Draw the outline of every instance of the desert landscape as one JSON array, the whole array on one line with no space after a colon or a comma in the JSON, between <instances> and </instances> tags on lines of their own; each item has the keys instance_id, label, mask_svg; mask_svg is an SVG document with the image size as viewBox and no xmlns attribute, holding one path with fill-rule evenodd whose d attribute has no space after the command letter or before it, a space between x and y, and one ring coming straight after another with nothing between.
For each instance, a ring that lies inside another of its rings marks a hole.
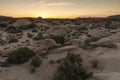
<instances>
[{"instance_id":1,"label":"desert landscape","mask_svg":"<svg viewBox=\"0 0 120 80\"><path fill-rule=\"evenodd\" d=\"M0 16L0 80L61 80L59 79L53 79L55 74L56 73L58 68L67 58L66 56L74 55L78 56L80 55L82 59L83 60L82 65L89 73L90 77L86 79L79 79L79 80L120 80L120 62L119 64L120 56L120 16L118 15L112 15L114 16L110 16L102 18L97 17L95 18L86 18L64 19L44 19L40 17L36 18L14 18L10 17ZM61 79L66 80L68 79L65 79L61 78ZM78 80L77 78L73 80Z\"/></svg>"}]
</instances>

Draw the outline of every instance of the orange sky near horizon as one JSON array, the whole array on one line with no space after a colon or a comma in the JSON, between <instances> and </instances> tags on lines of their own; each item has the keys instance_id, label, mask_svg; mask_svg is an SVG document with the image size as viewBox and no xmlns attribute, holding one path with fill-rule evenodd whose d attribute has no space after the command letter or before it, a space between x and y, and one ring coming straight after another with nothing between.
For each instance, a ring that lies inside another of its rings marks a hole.
<instances>
[{"instance_id":1,"label":"orange sky near horizon","mask_svg":"<svg viewBox=\"0 0 120 80\"><path fill-rule=\"evenodd\" d=\"M16 17L38 17L40 16L44 18L68 18L85 17L102 17L111 15L120 14L120 0L0 0L0 15Z\"/></svg>"}]
</instances>

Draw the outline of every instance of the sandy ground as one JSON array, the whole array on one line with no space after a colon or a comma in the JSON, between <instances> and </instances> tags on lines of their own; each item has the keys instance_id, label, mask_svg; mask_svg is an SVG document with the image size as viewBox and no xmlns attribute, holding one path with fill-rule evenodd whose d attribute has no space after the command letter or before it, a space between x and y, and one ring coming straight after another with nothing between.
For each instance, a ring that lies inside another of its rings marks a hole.
<instances>
[{"instance_id":1,"label":"sandy ground","mask_svg":"<svg viewBox=\"0 0 120 80\"><path fill-rule=\"evenodd\" d=\"M53 80L53 77L56 70L59 65L58 63L50 64L50 60L56 61L61 59L65 58L68 52L73 52L77 54L80 54L84 61L83 60L83 65L89 70L93 72L93 80L120 80L120 31L114 30L119 33L115 34L110 34L110 36L106 38L106 37L103 35L108 33L104 32L106 33L101 33L101 31L93 32L90 34L95 37L99 37L104 36L105 38L105 39L98 41L102 43L102 45L108 41L105 40L109 39L108 40L116 41L117 48L98 47L95 48L90 50L91 49L83 49L75 45L66 46L68 45L66 45L62 47L54 49L51 51L49 52L52 54L47 55L45 59L44 57L42 60L42 63L40 67L35 69L37 70L32 74L30 73L32 66L31 68L30 62L24 63L26 64L17 65L13 65L10 67L0 67L0 80ZM30 32L29 30L27 31L23 31L23 34L21 39L19 39L19 42L10 44L5 44L4 46L0 46L0 54L3 55L7 52L8 52L17 48L25 46L30 48L34 50L38 50L41 49L41 40L37 41L33 41L33 40L27 37L27 33ZM7 36L11 34L7 34L7 33L0 30L0 33L2 33L2 39L5 40L6 40ZM97 61L98 66L95 68L92 67L92 62L90 62L94 60L98 60ZM81 36L78 35L77 38L83 36L83 40L86 40L86 34L85 34ZM55 31L55 33L56 35L58 31L60 36L61 34L61 27L59 32L59 29ZM49 34L53 33L49 31L54 31L54 29L50 30L49 29L47 33ZM0 56L0 61L3 61L6 60L1 57L3 56ZM28 43L24 41L29 40L30 42L29 46ZM63 29L64 34L66 34L66 28L64 31ZM37 34L37 33L33 33L35 37ZM68 30L67 32L69 32L69 29L67 29ZM78 34L80 34L79 32L78 30ZM95 35L98 34L97 36ZM76 41L75 43L77 44ZM57 29L56 27L55 29ZM72 37L74 37L73 35Z\"/></svg>"},{"instance_id":2,"label":"sandy ground","mask_svg":"<svg viewBox=\"0 0 120 80\"><path fill-rule=\"evenodd\" d=\"M77 50L76 52L77 54L81 54L83 59L87 61L84 61L85 65L90 68L94 73L93 77L97 80L120 80L120 62L119 64L120 56L119 52L120 50L118 49L101 48L98 48L92 51L85 51L81 49ZM53 64L50 64L49 61L52 60L56 61L57 60L61 59L65 57L67 53L65 51L64 53L52 54L51 54L46 57L48 57L47 59L43 59L42 65L38 68L37 68L35 73L33 74L30 73L30 70L31 68L29 63L26 63L21 65L17 65L11 66L13 67L5 68L1 67L0 70L1 70L0 75L0 80L52 80L54 72L56 71L58 65L57 63ZM98 61L98 68L96 69L91 68L90 66L90 60L94 60L92 59L97 59Z\"/></svg>"}]
</instances>

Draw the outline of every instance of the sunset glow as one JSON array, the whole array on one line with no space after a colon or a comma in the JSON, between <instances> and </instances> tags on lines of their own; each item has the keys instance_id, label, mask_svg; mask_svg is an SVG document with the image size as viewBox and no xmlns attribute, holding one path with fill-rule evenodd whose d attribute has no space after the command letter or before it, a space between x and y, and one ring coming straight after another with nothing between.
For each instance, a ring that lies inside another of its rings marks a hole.
<instances>
[{"instance_id":1,"label":"sunset glow","mask_svg":"<svg viewBox=\"0 0 120 80\"><path fill-rule=\"evenodd\" d=\"M117 14L120 14L120 0L0 0L0 15L10 16L17 17L36 17L40 16L44 18L69 18L80 17L97 16L105 16Z\"/></svg>"}]
</instances>

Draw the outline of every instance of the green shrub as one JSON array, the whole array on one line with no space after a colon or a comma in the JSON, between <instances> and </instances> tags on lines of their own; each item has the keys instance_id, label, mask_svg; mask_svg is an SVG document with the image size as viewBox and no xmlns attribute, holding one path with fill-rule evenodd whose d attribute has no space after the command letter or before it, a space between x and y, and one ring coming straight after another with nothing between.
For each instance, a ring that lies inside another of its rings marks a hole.
<instances>
[{"instance_id":1,"label":"green shrub","mask_svg":"<svg viewBox=\"0 0 120 80\"><path fill-rule=\"evenodd\" d=\"M41 37L39 36L37 36L32 39L36 41L41 39Z\"/></svg>"},{"instance_id":2,"label":"green shrub","mask_svg":"<svg viewBox=\"0 0 120 80\"><path fill-rule=\"evenodd\" d=\"M30 70L30 73L33 74L36 70L35 66L34 68L33 66Z\"/></svg>"},{"instance_id":3,"label":"green shrub","mask_svg":"<svg viewBox=\"0 0 120 80\"><path fill-rule=\"evenodd\" d=\"M33 36L31 33L27 33L28 38L32 38Z\"/></svg>"},{"instance_id":4,"label":"green shrub","mask_svg":"<svg viewBox=\"0 0 120 80\"><path fill-rule=\"evenodd\" d=\"M35 67L39 67L40 66L42 61L39 57L40 56L36 56L32 58L31 61L31 65Z\"/></svg>"},{"instance_id":5,"label":"green shrub","mask_svg":"<svg viewBox=\"0 0 120 80\"><path fill-rule=\"evenodd\" d=\"M50 38L54 40L58 43L62 44L63 45L65 41L65 40L64 36L51 36Z\"/></svg>"},{"instance_id":6,"label":"green shrub","mask_svg":"<svg viewBox=\"0 0 120 80\"><path fill-rule=\"evenodd\" d=\"M20 48L9 53L7 54L9 54L7 60L8 63L15 64L21 64L27 62L31 57L35 55L35 52L34 51L29 49L30 48L24 47L22 48Z\"/></svg>"},{"instance_id":7,"label":"green shrub","mask_svg":"<svg viewBox=\"0 0 120 80\"><path fill-rule=\"evenodd\" d=\"M0 23L0 28L7 28L5 27L9 24L4 23Z\"/></svg>"},{"instance_id":8,"label":"green shrub","mask_svg":"<svg viewBox=\"0 0 120 80\"><path fill-rule=\"evenodd\" d=\"M0 45L4 45L5 41L0 38Z\"/></svg>"},{"instance_id":9,"label":"green shrub","mask_svg":"<svg viewBox=\"0 0 120 80\"><path fill-rule=\"evenodd\" d=\"M36 32L34 33L39 32L35 29L33 29L32 32Z\"/></svg>"},{"instance_id":10,"label":"green shrub","mask_svg":"<svg viewBox=\"0 0 120 80\"><path fill-rule=\"evenodd\" d=\"M19 30L26 30L35 28L35 24L29 24L31 25L26 25L18 27Z\"/></svg>"},{"instance_id":11,"label":"green shrub","mask_svg":"<svg viewBox=\"0 0 120 80\"><path fill-rule=\"evenodd\" d=\"M98 66L98 60L94 59L96 60L93 60L91 61L92 65L93 68L97 68Z\"/></svg>"},{"instance_id":12,"label":"green shrub","mask_svg":"<svg viewBox=\"0 0 120 80\"><path fill-rule=\"evenodd\" d=\"M9 31L10 30L16 30L16 27L14 26L9 26L5 29Z\"/></svg>"},{"instance_id":13,"label":"green shrub","mask_svg":"<svg viewBox=\"0 0 120 80\"><path fill-rule=\"evenodd\" d=\"M14 37L11 37L8 42L11 43L18 42L18 39Z\"/></svg>"},{"instance_id":14,"label":"green shrub","mask_svg":"<svg viewBox=\"0 0 120 80\"><path fill-rule=\"evenodd\" d=\"M23 32L19 29L18 29L14 26L8 26L6 29L7 32L10 33L18 33Z\"/></svg>"},{"instance_id":15,"label":"green shrub","mask_svg":"<svg viewBox=\"0 0 120 80\"><path fill-rule=\"evenodd\" d=\"M49 62L50 64L54 64L56 62L54 60L50 60Z\"/></svg>"},{"instance_id":16,"label":"green shrub","mask_svg":"<svg viewBox=\"0 0 120 80\"><path fill-rule=\"evenodd\" d=\"M11 65L9 63L5 62L0 62L0 67L10 67Z\"/></svg>"},{"instance_id":17,"label":"green shrub","mask_svg":"<svg viewBox=\"0 0 120 80\"><path fill-rule=\"evenodd\" d=\"M80 27L79 30L81 32L87 31L89 29L87 27L83 26L84 27Z\"/></svg>"},{"instance_id":18,"label":"green shrub","mask_svg":"<svg viewBox=\"0 0 120 80\"><path fill-rule=\"evenodd\" d=\"M42 34L40 33L38 33L37 36L34 37L33 40L37 40L35 41L42 39Z\"/></svg>"},{"instance_id":19,"label":"green shrub","mask_svg":"<svg viewBox=\"0 0 120 80\"><path fill-rule=\"evenodd\" d=\"M63 61L60 66L59 66L55 75L54 80L85 80L90 77L91 77L92 73L88 73L86 69L83 67L82 62L83 61L80 56L81 55L76 55L72 53L69 53L65 59Z\"/></svg>"},{"instance_id":20,"label":"green shrub","mask_svg":"<svg viewBox=\"0 0 120 80\"><path fill-rule=\"evenodd\" d=\"M56 59L56 63L61 63L62 61L62 59L58 59L57 61Z\"/></svg>"}]
</instances>

